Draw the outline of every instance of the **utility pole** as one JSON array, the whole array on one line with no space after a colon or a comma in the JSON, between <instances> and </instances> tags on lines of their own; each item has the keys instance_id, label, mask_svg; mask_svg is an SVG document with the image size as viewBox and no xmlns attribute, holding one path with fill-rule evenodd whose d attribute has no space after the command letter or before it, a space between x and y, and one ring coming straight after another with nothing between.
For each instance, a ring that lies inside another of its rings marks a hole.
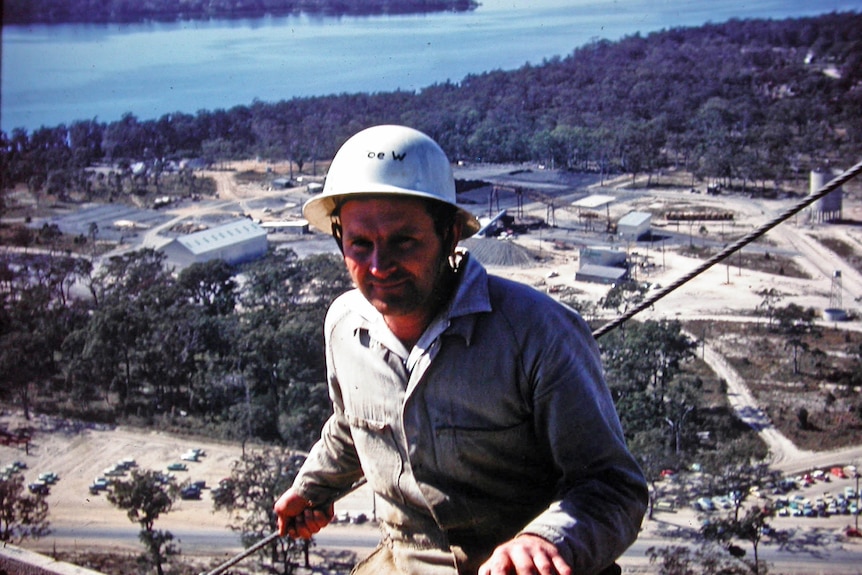
<instances>
[{"instance_id":1,"label":"utility pole","mask_svg":"<svg viewBox=\"0 0 862 575\"><path fill-rule=\"evenodd\" d=\"M855 483L856 509L856 513L854 514L855 522L855 527L856 533L859 533L859 522L860 508L859 510L860 498L859 486L860 474L858 468L854 471L855 477Z\"/></svg>"}]
</instances>

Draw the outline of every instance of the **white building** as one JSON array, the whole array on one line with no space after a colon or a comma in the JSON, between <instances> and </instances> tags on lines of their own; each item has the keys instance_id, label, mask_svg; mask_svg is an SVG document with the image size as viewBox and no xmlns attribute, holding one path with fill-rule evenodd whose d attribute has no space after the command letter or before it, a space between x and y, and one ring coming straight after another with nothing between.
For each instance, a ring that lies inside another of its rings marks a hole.
<instances>
[{"instance_id":1,"label":"white building","mask_svg":"<svg viewBox=\"0 0 862 575\"><path fill-rule=\"evenodd\" d=\"M160 249L167 255L167 262L181 268L215 259L221 259L232 265L254 260L266 254L268 246L267 231L249 219L241 219L203 231L176 238Z\"/></svg>"},{"instance_id":2,"label":"white building","mask_svg":"<svg viewBox=\"0 0 862 575\"><path fill-rule=\"evenodd\" d=\"M627 257L626 253L620 250L598 247L583 247L579 253L579 268L575 276L576 281L611 284L617 283L623 280L628 276Z\"/></svg>"},{"instance_id":3,"label":"white building","mask_svg":"<svg viewBox=\"0 0 862 575\"><path fill-rule=\"evenodd\" d=\"M617 224L617 233L623 239L636 241L649 233L651 225L651 214L646 212L641 212L633 211L620 218Z\"/></svg>"},{"instance_id":4,"label":"white building","mask_svg":"<svg viewBox=\"0 0 862 575\"><path fill-rule=\"evenodd\" d=\"M303 219L304 220L287 220L262 222L259 226L269 232L276 232L285 233L293 235L301 235L309 233L309 225L307 221Z\"/></svg>"}]
</instances>

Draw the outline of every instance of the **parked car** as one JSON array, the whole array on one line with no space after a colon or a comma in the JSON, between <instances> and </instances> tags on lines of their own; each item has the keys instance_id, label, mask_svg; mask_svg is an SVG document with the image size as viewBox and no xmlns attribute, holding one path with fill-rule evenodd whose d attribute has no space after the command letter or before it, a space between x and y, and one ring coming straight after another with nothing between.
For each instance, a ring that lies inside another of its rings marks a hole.
<instances>
[{"instance_id":1,"label":"parked car","mask_svg":"<svg viewBox=\"0 0 862 575\"><path fill-rule=\"evenodd\" d=\"M120 477L126 475L126 469L118 465L115 465L110 467L103 470L103 474L107 477Z\"/></svg>"},{"instance_id":2,"label":"parked car","mask_svg":"<svg viewBox=\"0 0 862 575\"><path fill-rule=\"evenodd\" d=\"M707 497L702 497L697 499L693 505L696 510L705 511L715 511L715 505L711 499Z\"/></svg>"},{"instance_id":3,"label":"parked car","mask_svg":"<svg viewBox=\"0 0 862 575\"><path fill-rule=\"evenodd\" d=\"M163 485L167 485L175 478L174 474L170 472L166 473L158 472L156 478L159 483Z\"/></svg>"},{"instance_id":4,"label":"parked car","mask_svg":"<svg viewBox=\"0 0 862 575\"><path fill-rule=\"evenodd\" d=\"M128 470L137 467L137 461L133 458L125 458L118 462L117 467L119 467Z\"/></svg>"},{"instance_id":5,"label":"parked car","mask_svg":"<svg viewBox=\"0 0 862 575\"><path fill-rule=\"evenodd\" d=\"M47 495L50 493L50 489L47 483L43 481L39 480L40 481L35 481L28 484L28 489L31 493L36 494Z\"/></svg>"},{"instance_id":6,"label":"parked car","mask_svg":"<svg viewBox=\"0 0 862 575\"><path fill-rule=\"evenodd\" d=\"M837 467L837 466L830 469L830 473L837 478L842 479L846 479L847 477L842 467Z\"/></svg>"},{"instance_id":7,"label":"parked car","mask_svg":"<svg viewBox=\"0 0 862 575\"><path fill-rule=\"evenodd\" d=\"M180 497L185 500L194 499L200 499L201 495L201 491L200 488L194 485L188 485L180 490Z\"/></svg>"},{"instance_id":8,"label":"parked car","mask_svg":"<svg viewBox=\"0 0 862 575\"><path fill-rule=\"evenodd\" d=\"M94 495L99 493L108 489L109 485L109 481L103 477L97 477L89 487L89 492Z\"/></svg>"},{"instance_id":9,"label":"parked car","mask_svg":"<svg viewBox=\"0 0 862 575\"><path fill-rule=\"evenodd\" d=\"M188 469L186 465L186 464L179 462L173 462L168 465L167 468L170 471L185 471Z\"/></svg>"},{"instance_id":10,"label":"parked car","mask_svg":"<svg viewBox=\"0 0 862 575\"><path fill-rule=\"evenodd\" d=\"M200 458L205 456L206 454L204 450L199 448L191 448L185 452L181 455L181 459L188 461L192 461L197 462Z\"/></svg>"},{"instance_id":11,"label":"parked car","mask_svg":"<svg viewBox=\"0 0 862 575\"><path fill-rule=\"evenodd\" d=\"M39 473L38 480L43 482L49 485L56 483L59 479L59 477L56 473L52 472Z\"/></svg>"}]
</instances>

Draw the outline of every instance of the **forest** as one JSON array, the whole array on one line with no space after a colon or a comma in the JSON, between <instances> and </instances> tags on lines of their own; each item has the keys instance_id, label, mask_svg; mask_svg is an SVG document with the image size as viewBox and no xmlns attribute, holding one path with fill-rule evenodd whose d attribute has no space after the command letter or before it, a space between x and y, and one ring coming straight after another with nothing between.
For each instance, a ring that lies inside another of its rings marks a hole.
<instances>
[{"instance_id":1,"label":"forest","mask_svg":"<svg viewBox=\"0 0 862 575\"><path fill-rule=\"evenodd\" d=\"M537 162L553 167L607 174L651 175L674 169L690 172L696 181L718 182L757 193L805 178L812 167L853 165L862 153L862 13L834 13L806 19L732 21L628 37L616 42L597 40L567 55L510 71L499 70L467 76L460 81L435 84L418 91L345 94L270 102L257 101L229 109L201 110L195 114L167 113L155 120L142 120L130 113L114 123L85 118L66 125L0 133L0 183L5 190L18 183L62 199L74 190L82 172L95 163L127 166L132 162L146 162L154 169L171 159L202 158L209 162L256 157L273 160L293 160L299 167L330 159L341 142L360 129L376 123L404 123L434 136L453 160L473 162Z\"/></svg>"},{"instance_id":2,"label":"forest","mask_svg":"<svg viewBox=\"0 0 862 575\"><path fill-rule=\"evenodd\" d=\"M63 254L0 252L0 371L5 375L0 401L15 405L26 414L47 413L84 421L142 426L183 433L190 432L241 442L261 442L308 450L330 411L325 375L322 329L324 315L332 299L352 286L341 261L333 255L298 257L290 250L272 250L265 258L233 269L221 260L195 264L176 273L165 266L163 253L145 249L106 259L97 269L88 258ZM684 452L692 456L701 450L695 430L708 430L717 441L738 438L745 427L733 422L730 411L708 408L718 390L708 377L685 368L694 357L696 342L684 334L679 321L636 324L601 341L608 377L630 440L645 436L643 453L656 454L670 448L666 455L678 462ZM684 416L692 424L677 436L667 433L667 420L675 421ZM88 297L73 294L75 286L85 286ZM659 470L668 466L662 454ZM693 414L687 413L700 404L703 408Z\"/></svg>"},{"instance_id":3,"label":"forest","mask_svg":"<svg viewBox=\"0 0 862 575\"><path fill-rule=\"evenodd\" d=\"M269 15L278 16L298 13L328 15L369 15L450 11L463 11L475 9L478 3L473 0L365 0L359 2L340 0L149 0L145 2L130 0L13 0L3 0L3 23L12 25L78 23L127 23L149 21L167 21L213 19L256 18Z\"/></svg>"},{"instance_id":4,"label":"forest","mask_svg":"<svg viewBox=\"0 0 862 575\"><path fill-rule=\"evenodd\" d=\"M300 171L330 158L342 140L370 123L397 122L415 126L437 138L454 161L533 161L570 170L650 175L673 169L690 172L693 178L770 193L822 163L841 165L862 156L862 14L830 14L814 18L777 21L738 21L626 38L618 42L597 41L562 58L508 72L494 71L408 93L349 94L266 103L141 120L130 114L112 124L91 120L0 135L2 182L0 214L21 213L8 197L15 186L25 186L41 203L133 202L136 192L132 163L145 163L163 194L172 179L183 182L178 193L192 193L197 181L193 174L160 177L158 172L172 160L201 157L211 162L257 157L293 161ZM87 257L8 254L0 261L0 371L6 374L3 399L99 421L138 418L143 424L181 412L199 416L215 435L307 445L327 409L318 339L320 322L329 299L348 285L338 263L321 259L302 260L281 251L243 271L243 290L234 285L236 270L214 264L186 269L176 277L163 270L159 254L148 252L111 260L96 273ZM4 242L25 247L35 243L64 254L51 228L14 230L4 223ZM90 171L94 165L112 166L118 181L93 182ZM89 286L89 300L75 299L69 291L73 284ZM329 288L310 299L302 287L310 282ZM77 241L96 246L96 232Z\"/></svg>"},{"instance_id":5,"label":"forest","mask_svg":"<svg viewBox=\"0 0 862 575\"><path fill-rule=\"evenodd\" d=\"M397 122L415 126L436 137L453 160L495 162L530 161L575 171L641 175L676 169L692 173L692 178L771 193L822 163L843 164L862 156L862 14L848 13L779 21L737 21L625 38L618 42L597 41L540 65L468 76L459 83L436 84L418 92L350 94L267 103L141 120L129 113L118 122L78 121L73 124L0 134L1 215L22 213L7 197L16 186L25 186L40 204L133 201L135 185L94 185L89 175L93 165L109 166L130 177L132 163L148 163L158 181L158 169L174 159L201 158L214 162L256 157L293 161L299 171L330 158L344 138L372 123ZM5 377L0 399L22 406L95 421L201 428L216 436L308 447L328 411L319 327L329 300L349 285L339 262L325 257L299 259L293 252L277 252L240 270L217 263L189 267L175 276L164 269L161 253L145 251L112 258L96 270L88 257L66 253L50 227L2 236L24 248L36 240L48 253L4 252L0 265L0 369ZM679 373L694 347L676 324L646 325L640 338L636 329L626 330L632 345L662 345L656 365L632 367L608 356L609 369L619 371L618 407L632 434L664 433L667 422L690 410L702 384ZM734 432L731 423L698 422L718 435ZM697 438L677 437L676 459L688 444L697 449ZM660 397L655 395L655 381L631 375L661 376ZM74 297L71 286L87 286L88 298ZM96 232L78 240L96 246Z\"/></svg>"},{"instance_id":6,"label":"forest","mask_svg":"<svg viewBox=\"0 0 862 575\"><path fill-rule=\"evenodd\" d=\"M597 40L562 57L508 71L490 71L418 90L294 99L140 119L130 113L114 123L85 118L66 125L0 133L0 217L23 215L11 192L26 188L39 205L70 206L87 202L133 202L137 192L132 166L145 163L157 185L168 186L159 173L174 161L193 158L212 163L258 157L273 161L291 160L301 174L326 163L345 139L367 125L388 122L411 124L435 137L455 162L532 162L573 171L653 177L674 170L691 174L692 183L717 183L753 194L773 194L806 177L809 168L855 164L862 151L862 13L842 13L803 19L735 21L627 37L617 42ZM84 247L77 255L60 243L54 228L20 228L1 237L23 249L0 251L0 401L28 413L42 412L86 421L143 426L304 450L315 440L330 409L324 374L322 322L330 300L350 286L342 262L332 256L299 257L290 250L272 251L265 258L235 269L220 261L193 265L177 273L165 268L163 254L148 249L108 258L97 269L89 256L95 255L97 231L77 239ZM662 495L662 473L696 462L724 483L703 487L704 492L747 492L765 449L722 401L726 389L697 359L697 344L677 321L632 323L599 342L611 389L628 441L652 484L654 499ZM180 193L193 194L196 179L188 173L177 176ZM93 182L93 166L109 167L117 181ZM6 11L22 6L61 6L45 1L3 3Z\"/></svg>"}]
</instances>

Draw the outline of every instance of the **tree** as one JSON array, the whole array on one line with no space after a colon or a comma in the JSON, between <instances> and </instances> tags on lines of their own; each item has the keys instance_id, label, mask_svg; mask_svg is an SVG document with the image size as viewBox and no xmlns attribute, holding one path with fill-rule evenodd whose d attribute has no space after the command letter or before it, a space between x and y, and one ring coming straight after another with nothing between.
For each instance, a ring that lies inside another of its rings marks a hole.
<instances>
[{"instance_id":1,"label":"tree","mask_svg":"<svg viewBox=\"0 0 862 575\"><path fill-rule=\"evenodd\" d=\"M683 333L681 323L677 320L648 321L642 323L634 322L627 324L626 329L617 332L602 340L601 347L609 379L613 386L626 386L641 390L652 388L658 402L664 402L667 391L667 386L678 373L683 363L693 357L697 343Z\"/></svg>"},{"instance_id":2,"label":"tree","mask_svg":"<svg viewBox=\"0 0 862 575\"><path fill-rule=\"evenodd\" d=\"M220 259L215 259L204 263L195 263L181 271L178 277L178 283L180 287L187 291L195 303L202 306L208 315L225 315L233 312L236 304L237 296L237 285L233 277L233 271L227 263Z\"/></svg>"},{"instance_id":3,"label":"tree","mask_svg":"<svg viewBox=\"0 0 862 575\"><path fill-rule=\"evenodd\" d=\"M765 573L766 566L759 560L758 551L764 528L772 514L771 509L756 506L752 506L741 518L737 516L713 519L703 526L701 533L709 541L717 542L726 548L729 554L745 565L748 571L754 575ZM746 551L735 545L734 540L746 541L751 545L753 557L750 561L745 559Z\"/></svg>"},{"instance_id":4,"label":"tree","mask_svg":"<svg viewBox=\"0 0 862 575\"><path fill-rule=\"evenodd\" d=\"M804 406L798 409L796 414L797 416L797 425L799 429L803 430L807 430L811 428L809 412Z\"/></svg>"},{"instance_id":5,"label":"tree","mask_svg":"<svg viewBox=\"0 0 862 575\"><path fill-rule=\"evenodd\" d=\"M762 315L766 316L768 321L767 325L771 327L775 317L777 303L781 300L782 294L775 288L759 290L756 294L762 298L761 302L757 305L756 310L758 312Z\"/></svg>"},{"instance_id":6,"label":"tree","mask_svg":"<svg viewBox=\"0 0 862 575\"><path fill-rule=\"evenodd\" d=\"M799 364L799 358L800 352L807 352L809 349L809 344L799 337L790 337L785 344L785 348L792 348L793 375L797 375L800 373Z\"/></svg>"},{"instance_id":7,"label":"tree","mask_svg":"<svg viewBox=\"0 0 862 575\"><path fill-rule=\"evenodd\" d=\"M682 381L669 385L668 393L664 395L665 419L672 432L674 449L674 454L677 458L682 456L685 425L686 421L695 411L700 398L700 391L699 386L692 382Z\"/></svg>"},{"instance_id":8,"label":"tree","mask_svg":"<svg viewBox=\"0 0 862 575\"><path fill-rule=\"evenodd\" d=\"M25 492L24 479L20 472L4 478L0 478L0 541L7 543L17 543L26 538L38 538L47 535L49 531L49 523L47 519L49 511L49 506L43 494L29 494Z\"/></svg>"},{"instance_id":9,"label":"tree","mask_svg":"<svg viewBox=\"0 0 862 575\"><path fill-rule=\"evenodd\" d=\"M99 228L96 222L91 222L88 226L88 235L90 239L91 243L92 255L94 259L98 253L96 253L97 245L96 243L99 232Z\"/></svg>"},{"instance_id":10,"label":"tree","mask_svg":"<svg viewBox=\"0 0 862 575\"><path fill-rule=\"evenodd\" d=\"M804 340L803 336L810 333L815 333L819 331L815 323L817 312L813 307L805 308L795 303L791 303L775 310L775 317L777 324L774 329L787 337L785 347L792 348L793 374L799 374L799 357L800 351L804 352L809 349L808 343Z\"/></svg>"},{"instance_id":11,"label":"tree","mask_svg":"<svg viewBox=\"0 0 862 575\"><path fill-rule=\"evenodd\" d=\"M815 322L817 315L816 310L812 307L804 308L795 303L791 303L786 306L775 309L775 318L778 324L776 329L783 334L793 337L818 331Z\"/></svg>"},{"instance_id":12,"label":"tree","mask_svg":"<svg viewBox=\"0 0 862 575\"><path fill-rule=\"evenodd\" d=\"M718 450L702 454L702 470L700 490L707 494L728 496L732 505L732 518L738 521L740 510L754 488L764 487L768 483L777 481L780 474L762 460L767 454L759 440L748 436L724 443Z\"/></svg>"},{"instance_id":13,"label":"tree","mask_svg":"<svg viewBox=\"0 0 862 575\"><path fill-rule=\"evenodd\" d=\"M632 280L626 280L614 284L604 297L599 300L600 306L604 309L611 309L619 312L622 308L624 312L631 306L638 305L644 298L644 296L648 289L645 285Z\"/></svg>"},{"instance_id":14,"label":"tree","mask_svg":"<svg viewBox=\"0 0 862 575\"><path fill-rule=\"evenodd\" d=\"M130 480L121 480L113 482L107 496L109 502L120 509L125 510L130 521L137 523L142 527L138 536L147 549L149 561L154 565L159 575L164 575L163 565L170 555L176 554L178 550L172 545L173 536L170 532L154 529L154 523L160 516L169 512L178 493L179 487L172 481L166 481L159 471L133 469Z\"/></svg>"},{"instance_id":15,"label":"tree","mask_svg":"<svg viewBox=\"0 0 862 575\"><path fill-rule=\"evenodd\" d=\"M78 323L78 306L67 305L69 287L73 282L78 268L74 259L36 255L11 255L3 262L4 294L0 299L0 371L3 375L2 395L14 395L23 409L25 417L29 419L31 395L40 385L47 384L58 371L58 365L54 353L60 346L68 330Z\"/></svg>"},{"instance_id":16,"label":"tree","mask_svg":"<svg viewBox=\"0 0 862 575\"><path fill-rule=\"evenodd\" d=\"M695 548L684 546L652 547L645 550L651 564L658 564L657 575L747 575L749 571L721 548L709 541L701 541L700 545Z\"/></svg>"},{"instance_id":17,"label":"tree","mask_svg":"<svg viewBox=\"0 0 862 575\"><path fill-rule=\"evenodd\" d=\"M656 503L665 492L665 484L662 472L667 468L676 469L680 462L671 452L668 448L666 438L661 429L654 428L637 433L629 443L629 447L637 459L650 486L649 499L649 520L653 519Z\"/></svg>"},{"instance_id":18,"label":"tree","mask_svg":"<svg viewBox=\"0 0 862 575\"><path fill-rule=\"evenodd\" d=\"M231 529L240 532L243 545L249 547L267 536L275 528L277 519L272 506L282 493L290 487L304 458L289 450L264 449L243 454L242 458L235 462L229 478L223 481L214 492L214 510L229 512ZM261 563L274 572L278 564L278 572L287 575L294 573L298 565L297 561L301 553L307 553L307 546L289 538L283 538L270 547L268 557L265 549L261 551L259 556Z\"/></svg>"}]
</instances>

